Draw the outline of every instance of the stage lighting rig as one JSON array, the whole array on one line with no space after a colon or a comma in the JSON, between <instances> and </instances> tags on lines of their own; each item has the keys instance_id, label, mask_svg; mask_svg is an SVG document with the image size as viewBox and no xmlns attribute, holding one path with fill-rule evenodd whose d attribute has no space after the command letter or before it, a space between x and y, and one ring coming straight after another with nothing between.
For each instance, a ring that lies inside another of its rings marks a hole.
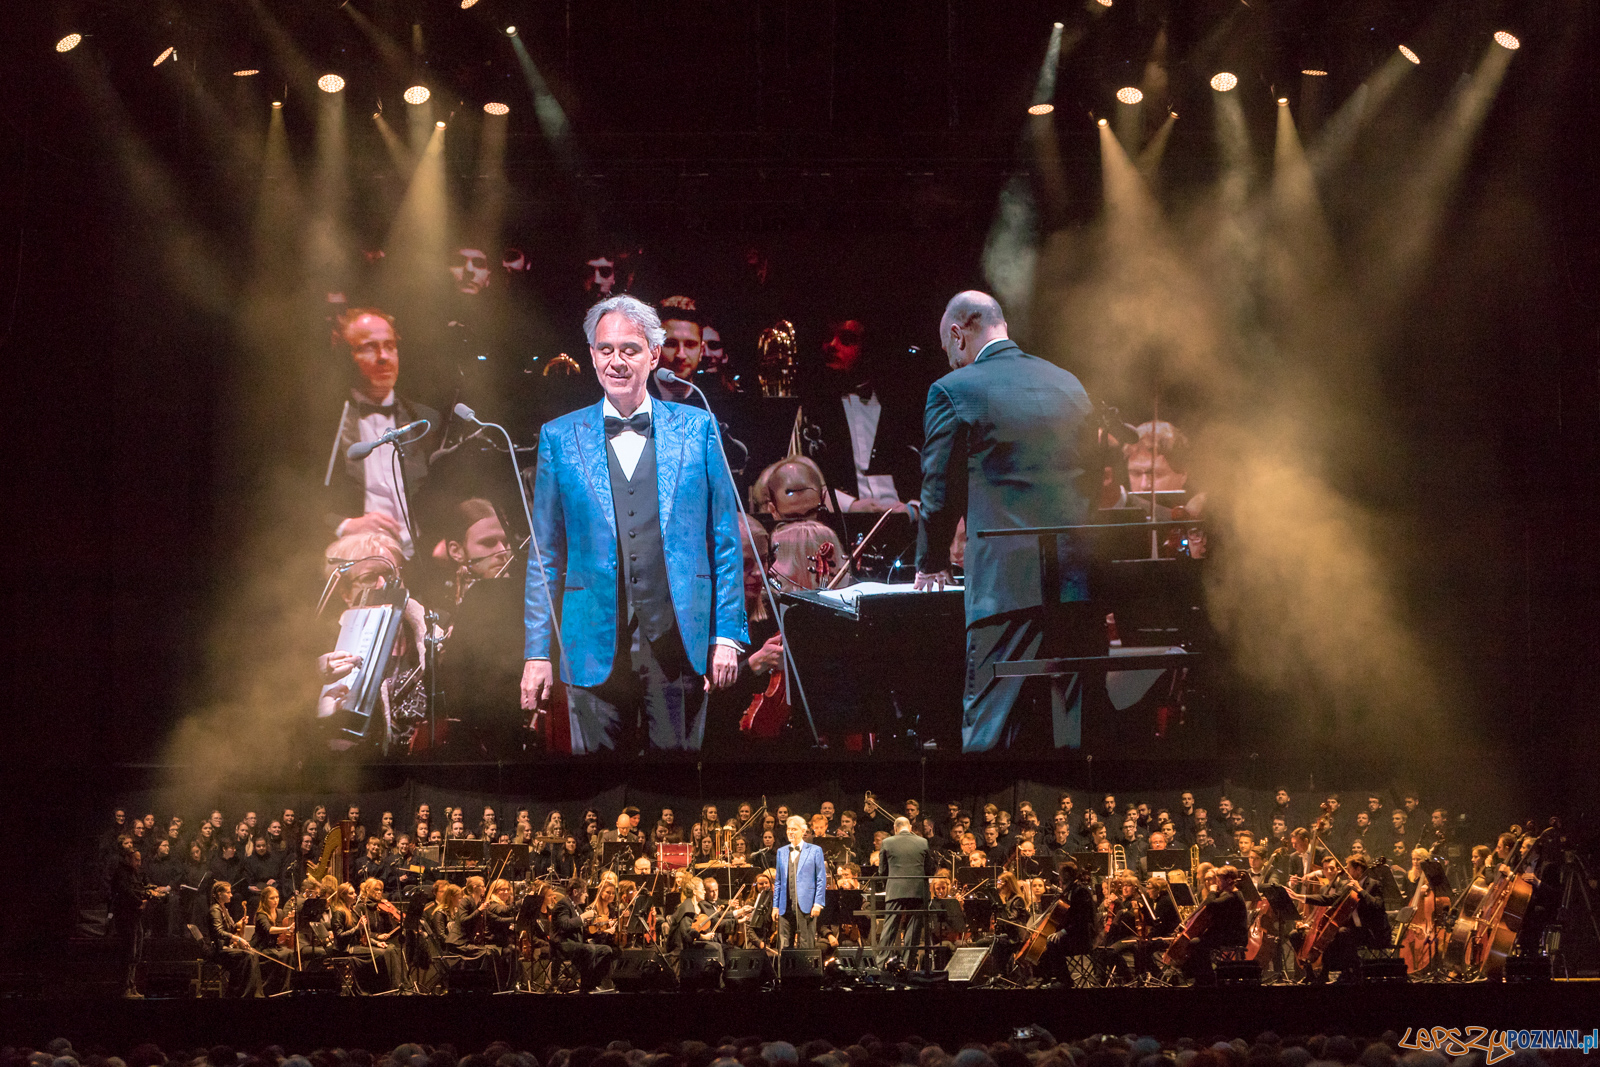
<instances>
[{"instance_id":1,"label":"stage lighting rig","mask_svg":"<svg viewBox=\"0 0 1600 1067\"><path fill-rule=\"evenodd\" d=\"M1509 51L1517 50L1520 46L1520 40L1510 32L1503 30L1495 32L1493 36L1494 42Z\"/></svg>"},{"instance_id":2,"label":"stage lighting rig","mask_svg":"<svg viewBox=\"0 0 1600 1067\"><path fill-rule=\"evenodd\" d=\"M329 94L335 94L342 91L345 87L345 79L338 74L328 73L320 77L317 82L318 89Z\"/></svg>"},{"instance_id":3,"label":"stage lighting rig","mask_svg":"<svg viewBox=\"0 0 1600 1067\"><path fill-rule=\"evenodd\" d=\"M176 61L176 50L175 46L168 46L154 61L151 67L158 67L170 58Z\"/></svg>"},{"instance_id":4,"label":"stage lighting rig","mask_svg":"<svg viewBox=\"0 0 1600 1067\"><path fill-rule=\"evenodd\" d=\"M1124 104L1130 105L1139 104L1142 100L1144 95L1141 90L1136 87L1128 86L1119 89L1115 94L1118 101Z\"/></svg>"},{"instance_id":5,"label":"stage lighting rig","mask_svg":"<svg viewBox=\"0 0 1600 1067\"><path fill-rule=\"evenodd\" d=\"M1220 92L1228 92L1236 88L1238 84L1238 77L1230 72L1219 72L1210 79L1210 87L1214 90Z\"/></svg>"},{"instance_id":6,"label":"stage lighting rig","mask_svg":"<svg viewBox=\"0 0 1600 1067\"><path fill-rule=\"evenodd\" d=\"M405 102L412 105L420 105L426 103L431 97L431 91L425 86L418 84L406 89L403 95Z\"/></svg>"},{"instance_id":7,"label":"stage lighting rig","mask_svg":"<svg viewBox=\"0 0 1600 1067\"><path fill-rule=\"evenodd\" d=\"M507 25L504 29L505 35L509 37L517 37L517 27L514 25Z\"/></svg>"},{"instance_id":8,"label":"stage lighting rig","mask_svg":"<svg viewBox=\"0 0 1600 1067\"><path fill-rule=\"evenodd\" d=\"M505 116L509 114L510 110L509 105L499 102L489 102L484 104L483 109L487 114L495 116Z\"/></svg>"},{"instance_id":9,"label":"stage lighting rig","mask_svg":"<svg viewBox=\"0 0 1600 1067\"><path fill-rule=\"evenodd\" d=\"M1054 105L1049 103L1032 104L1027 110L1028 114L1034 116L1044 116L1053 113L1054 109Z\"/></svg>"},{"instance_id":10,"label":"stage lighting rig","mask_svg":"<svg viewBox=\"0 0 1600 1067\"><path fill-rule=\"evenodd\" d=\"M1408 61L1414 65L1420 65L1421 61L1417 53L1405 44L1399 44L1398 50Z\"/></svg>"},{"instance_id":11,"label":"stage lighting rig","mask_svg":"<svg viewBox=\"0 0 1600 1067\"><path fill-rule=\"evenodd\" d=\"M242 68L233 72L233 77L249 77L259 75L261 71L257 68Z\"/></svg>"},{"instance_id":12,"label":"stage lighting rig","mask_svg":"<svg viewBox=\"0 0 1600 1067\"><path fill-rule=\"evenodd\" d=\"M54 44L55 52L64 54L71 51L80 45L84 38L84 34L73 32L62 37Z\"/></svg>"}]
</instances>

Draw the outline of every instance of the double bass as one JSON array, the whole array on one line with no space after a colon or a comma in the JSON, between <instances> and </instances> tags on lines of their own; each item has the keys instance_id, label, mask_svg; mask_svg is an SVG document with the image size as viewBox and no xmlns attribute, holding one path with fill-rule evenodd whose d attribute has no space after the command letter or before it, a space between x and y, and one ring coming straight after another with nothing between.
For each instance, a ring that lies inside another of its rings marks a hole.
<instances>
[{"instance_id":1,"label":"double bass","mask_svg":"<svg viewBox=\"0 0 1600 1067\"><path fill-rule=\"evenodd\" d=\"M1401 957L1406 961L1408 973L1417 973L1430 967L1442 954L1440 942L1443 926L1438 920L1443 917L1437 885L1442 884L1444 871L1438 860L1430 858L1422 864L1416 887L1406 907L1401 910L1401 921L1396 940ZM1443 908L1448 909L1448 894L1443 896Z\"/></svg>"}]
</instances>

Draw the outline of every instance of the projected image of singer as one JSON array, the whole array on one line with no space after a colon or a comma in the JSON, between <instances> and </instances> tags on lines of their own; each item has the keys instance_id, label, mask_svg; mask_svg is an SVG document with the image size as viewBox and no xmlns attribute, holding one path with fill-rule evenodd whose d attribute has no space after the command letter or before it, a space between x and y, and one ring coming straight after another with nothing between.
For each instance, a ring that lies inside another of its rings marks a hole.
<instances>
[{"instance_id":1,"label":"projected image of singer","mask_svg":"<svg viewBox=\"0 0 1600 1067\"><path fill-rule=\"evenodd\" d=\"M358 534L384 534L399 543L407 560L414 554L409 504L428 474L429 456L437 447L442 421L435 410L399 396L396 391L400 372L399 334L392 316L378 309L357 307L342 312L335 321L331 338L336 352L348 359L354 379L328 472L330 520L337 538ZM427 422L425 438L413 433L399 440L397 448L378 447L357 458L349 458L350 446L379 441L385 433L423 421Z\"/></svg>"},{"instance_id":2,"label":"projected image of singer","mask_svg":"<svg viewBox=\"0 0 1600 1067\"><path fill-rule=\"evenodd\" d=\"M527 569L522 705L537 717L549 697L558 660L567 684L573 754L699 749L703 740L706 691L733 683L747 633L737 501L717 453L716 422L702 410L649 397L646 386L660 359L665 334L655 310L633 297L614 296L592 307L584 320L591 360L606 398L545 425L540 436L532 513L540 563ZM559 604L559 655L553 647L553 604Z\"/></svg>"},{"instance_id":3,"label":"projected image of singer","mask_svg":"<svg viewBox=\"0 0 1600 1067\"><path fill-rule=\"evenodd\" d=\"M1078 747L1081 742L1084 675L1070 676L1054 687L1042 678L996 677L982 669L998 662L1064 655L1105 655L1104 620L1097 624L1088 605L1086 558L1075 538L1060 537L1061 628L1046 633L1038 541L1033 537L982 538L979 531L1084 524L1099 466L1089 461L1093 444L1092 405L1081 383L1072 373L1025 352L1010 338L1000 304L989 294L968 290L951 299L940 323L941 343L952 369L929 389L925 410L925 438L915 585L919 589L943 588L951 579L949 547L959 519L968 521L964 589L967 632L967 679L963 699L962 745L964 753L1025 746Z\"/></svg>"}]
</instances>

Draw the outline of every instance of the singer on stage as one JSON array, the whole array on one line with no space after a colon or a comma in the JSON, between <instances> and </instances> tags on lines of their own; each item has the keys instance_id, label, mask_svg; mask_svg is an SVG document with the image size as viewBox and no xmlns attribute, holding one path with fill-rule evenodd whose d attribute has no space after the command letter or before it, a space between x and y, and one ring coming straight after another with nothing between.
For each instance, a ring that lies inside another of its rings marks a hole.
<instances>
[{"instance_id":1,"label":"singer on stage","mask_svg":"<svg viewBox=\"0 0 1600 1067\"><path fill-rule=\"evenodd\" d=\"M550 695L557 656L567 685L573 753L699 750L703 736L707 685L724 688L736 679L738 653L748 638L744 605L738 504L718 451L716 420L700 409L649 398L647 391L665 335L656 311L633 297L617 296L593 306L584 320L592 362L606 398L546 424L540 434L533 511L539 566L529 566L525 600L525 658L521 705L537 717ZM552 607L560 602L559 645L552 649Z\"/></svg>"}]
</instances>

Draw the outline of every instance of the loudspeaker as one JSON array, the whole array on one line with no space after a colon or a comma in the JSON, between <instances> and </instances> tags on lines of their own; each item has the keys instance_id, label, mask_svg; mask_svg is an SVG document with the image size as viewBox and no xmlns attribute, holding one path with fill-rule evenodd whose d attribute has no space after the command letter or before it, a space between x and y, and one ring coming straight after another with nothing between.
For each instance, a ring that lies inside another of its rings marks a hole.
<instances>
[{"instance_id":1,"label":"loudspeaker","mask_svg":"<svg viewBox=\"0 0 1600 1067\"><path fill-rule=\"evenodd\" d=\"M969 983L979 975L990 953L990 946L960 947L956 948L946 966L949 982L954 983Z\"/></svg>"},{"instance_id":2,"label":"loudspeaker","mask_svg":"<svg viewBox=\"0 0 1600 1067\"><path fill-rule=\"evenodd\" d=\"M1365 982L1390 983L1405 983L1409 978L1405 959L1398 956L1384 955L1361 959L1359 970L1359 978Z\"/></svg>"},{"instance_id":3,"label":"loudspeaker","mask_svg":"<svg viewBox=\"0 0 1600 1067\"><path fill-rule=\"evenodd\" d=\"M838 947L833 958L836 960L841 971L848 976L857 976L877 968L876 954L873 949L863 946Z\"/></svg>"},{"instance_id":4,"label":"loudspeaker","mask_svg":"<svg viewBox=\"0 0 1600 1067\"><path fill-rule=\"evenodd\" d=\"M611 979L615 987L621 992L636 992L669 989L675 984L672 974L660 952L656 948L623 950L615 960L611 974Z\"/></svg>"},{"instance_id":5,"label":"loudspeaker","mask_svg":"<svg viewBox=\"0 0 1600 1067\"><path fill-rule=\"evenodd\" d=\"M679 988L685 991L712 990L720 987L724 968L716 948L712 946L695 946L684 950L679 959Z\"/></svg>"},{"instance_id":6,"label":"loudspeaker","mask_svg":"<svg viewBox=\"0 0 1600 1067\"><path fill-rule=\"evenodd\" d=\"M342 987L341 976L333 969L298 970L290 975L289 988L294 995L339 995Z\"/></svg>"},{"instance_id":7,"label":"loudspeaker","mask_svg":"<svg viewBox=\"0 0 1600 1067\"><path fill-rule=\"evenodd\" d=\"M1505 980L1509 983L1525 983L1550 981L1552 977L1552 968L1549 956L1540 956L1510 957L1505 962Z\"/></svg>"},{"instance_id":8,"label":"loudspeaker","mask_svg":"<svg viewBox=\"0 0 1600 1067\"><path fill-rule=\"evenodd\" d=\"M759 949L727 949L726 954L726 968L723 978L724 988L735 991L759 991L771 975L770 961L766 952Z\"/></svg>"},{"instance_id":9,"label":"loudspeaker","mask_svg":"<svg viewBox=\"0 0 1600 1067\"><path fill-rule=\"evenodd\" d=\"M448 980L448 993L453 994L483 995L496 993L498 989L495 975L491 969L474 967L470 969L461 969L452 971Z\"/></svg>"},{"instance_id":10,"label":"loudspeaker","mask_svg":"<svg viewBox=\"0 0 1600 1067\"><path fill-rule=\"evenodd\" d=\"M821 989L823 974L820 949L787 948L782 950L779 966L779 984L786 989Z\"/></svg>"},{"instance_id":11,"label":"loudspeaker","mask_svg":"<svg viewBox=\"0 0 1600 1067\"><path fill-rule=\"evenodd\" d=\"M1218 986L1260 986L1262 973L1260 965L1251 960L1225 960L1216 962L1214 968Z\"/></svg>"}]
</instances>

